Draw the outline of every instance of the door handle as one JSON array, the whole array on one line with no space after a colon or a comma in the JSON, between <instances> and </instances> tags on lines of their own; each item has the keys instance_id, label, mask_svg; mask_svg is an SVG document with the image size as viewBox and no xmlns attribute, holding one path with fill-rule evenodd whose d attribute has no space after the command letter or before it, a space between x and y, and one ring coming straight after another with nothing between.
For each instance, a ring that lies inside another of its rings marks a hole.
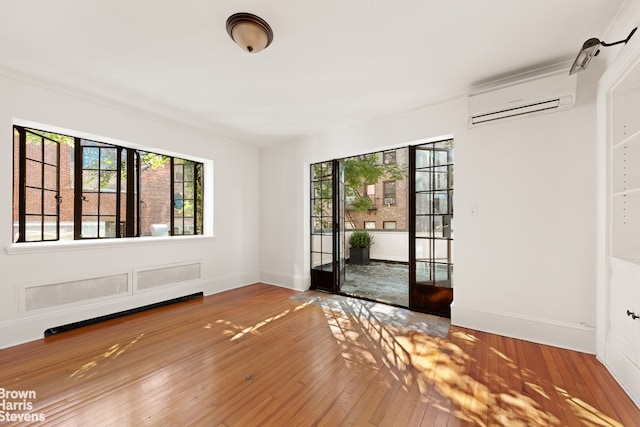
<instances>
[{"instance_id":1,"label":"door handle","mask_svg":"<svg viewBox=\"0 0 640 427\"><path fill-rule=\"evenodd\" d=\"M637 319L640 318L640 316L635 314L636 313L629 311L631 310L627 310L626 312L627 316L631 317L633 321Z\"/></svg>"}]
</instances>

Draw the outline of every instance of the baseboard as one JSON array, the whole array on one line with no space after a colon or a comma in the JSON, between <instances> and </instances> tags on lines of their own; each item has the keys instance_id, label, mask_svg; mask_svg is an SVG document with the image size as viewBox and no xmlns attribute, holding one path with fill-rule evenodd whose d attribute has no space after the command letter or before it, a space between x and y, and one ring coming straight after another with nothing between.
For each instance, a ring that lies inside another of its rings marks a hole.
<instances>
[{"instance_id":1,"label":"baseboard","mask_svg":"<svg viewBox=\"0 0 640 427\"><path fill-rule=\"evenodd\" d=\"M606 343L606 361L605 365L611 374L625 391L638 408L640 408L640 368L634 364L611 343Z\"/></svg>"},{"instance_id":2,"label":"baseboard","mask_svg":"<svg viewBox=\"0 0 640 427\"><path fill-rule=\"evenodd\" d=\"M488 312L466 307L462 307L454 303L451 307L452 315L451 319L452 325L464 327L491 333L562 348L578 351L595 355L596 345L596 332L595 328L573 323L555 321L547 319L528 317L507 313Z\"/></svg>"},{"instance_id":3,"label":"baseboard","mask_svg":"<svg viewBox=\"0 0 640 427\"><path fill-rule=\"evenodd\" d=\"M305 291L309 289L310 285L310 276L294 275L279 272L262 270L260 276L260 282L290 289L300 291Z\"/></svg>"}]
</instances>

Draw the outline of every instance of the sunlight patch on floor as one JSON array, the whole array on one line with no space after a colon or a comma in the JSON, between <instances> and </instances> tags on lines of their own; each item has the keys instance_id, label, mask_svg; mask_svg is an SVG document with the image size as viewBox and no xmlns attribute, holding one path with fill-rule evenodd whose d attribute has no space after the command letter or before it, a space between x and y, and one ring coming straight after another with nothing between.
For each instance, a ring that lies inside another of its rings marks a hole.
<instances>
[{"instance_id":1,"label":"sunlight patch on floor","mask_svg":"<svg viewBox=\"0 0 640 427\"><path fill-rule=\"evenodd\" d=\"M99 365L100 362L106 359L115 359L124 353L139 341L145 334L143 333L125 345L119 344L115 344L110 347L103 353L86 363L71 374L68 378L74 378L76 379L85 377L94 368Z\"/></svg>"},{"instance_id":2,"label":"sunlight patch on floor","mask_svg":"<svg viewBox=\"0 0 640 427\"><path fill-rule=\"evenodd\" d=\"M559 387L555 387L556 391L565 399L569 406L580 419L582 419L585 424L595 426L619 427L623 427L622 424L604 414L592 406L582 400L572 396L566 391Z\"/></svg>"},{"instance_id":3,"label":"sunlight patch on floor","mask_svg":"<svg viewBox=\"0 0 640 427\"><path fill-rule=\"evenodd\" d=\"M231 336L230 341L238 340L247 335L260 335L260 329L272 322L282 318L292 311L288 309L281 312L281 313L263 320L251 326L246 327L221 319L217 320L215 324L223 324L231 327L231 329L224 330L222 334ZM203 328L211 329L212 324L207 324Z\"/></svg>"}]
</instances>

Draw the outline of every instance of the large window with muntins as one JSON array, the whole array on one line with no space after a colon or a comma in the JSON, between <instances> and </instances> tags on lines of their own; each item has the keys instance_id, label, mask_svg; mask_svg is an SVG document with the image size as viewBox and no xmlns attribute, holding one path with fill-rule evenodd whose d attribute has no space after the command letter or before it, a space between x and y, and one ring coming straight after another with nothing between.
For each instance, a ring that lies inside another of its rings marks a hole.
<instances>
[{"instance_id":1,"label":"large window with muntins","mask_svg":"<svg viewBox=\"0 0 640 427\"><path fill-rule=\"evenodd\" d=\"M151 236L194 235L203 233L203 163L106 143L14 126L14 201L13 206L14 242L30 242Z\"/></svg>"}]
</instances>

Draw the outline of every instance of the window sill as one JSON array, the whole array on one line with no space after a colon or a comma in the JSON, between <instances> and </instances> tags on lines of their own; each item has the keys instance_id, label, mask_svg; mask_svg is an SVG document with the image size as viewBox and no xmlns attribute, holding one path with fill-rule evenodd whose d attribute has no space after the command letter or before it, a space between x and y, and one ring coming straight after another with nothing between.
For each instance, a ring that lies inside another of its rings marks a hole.
<instances>
[{"instance_id":1,"label":"window sill","mask_svg":"<svg viewBox=\"0 0 640 427\"><path fill-rule=\"evenodd\" d=\"M17 254L68 251L75 251L90 248L115 248L175 244L189 242L205 242L215 240L215 236L210 235L206 236L200 235L194 236L149 237L102 239L65 241L22 243L14 243L6 247L8 255Z\"/></svg>"}]
</instances>

